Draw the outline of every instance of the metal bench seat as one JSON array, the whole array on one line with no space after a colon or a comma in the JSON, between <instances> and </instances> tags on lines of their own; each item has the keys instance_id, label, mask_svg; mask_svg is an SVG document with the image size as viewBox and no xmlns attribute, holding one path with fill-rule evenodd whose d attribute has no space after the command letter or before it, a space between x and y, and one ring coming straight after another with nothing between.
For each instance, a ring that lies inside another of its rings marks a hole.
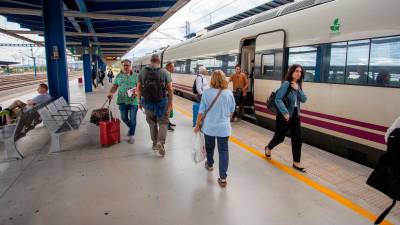
<instances>
[{"instance_id":1,"label":"metal bench seat","mask_svg":"<svg viewBox=\"0 0 400 225\"><path fill-rule=\"evenodd\" d=\"M71 105L66 102L62 96L39 110L39 113L43 121L45 126L50 131L51 141L50 152L57 152L61 151L60 136L65 133L75 130L78 130L83 121L84 117L86 116L87 112L86 108L81 104Z\"/></svg>"},{"instance_id":2,"label":"metal bench seat","mask_svg":"<svg viewBox=\"0 0 400 225\"><path fill-rule=\"evenodd\" d=\"M6 159L20 159L24 157L18 150L16 146L16 141L25 136L30 130L34 129L37 125L41 123L41 119L38 110L44 107L50 102L46 102L29 109L24 109L16 120L17 121L13 124L6 125L1 127L0 132L0 142L4 142L6 154Z\"/></svg>"}]
</instances>

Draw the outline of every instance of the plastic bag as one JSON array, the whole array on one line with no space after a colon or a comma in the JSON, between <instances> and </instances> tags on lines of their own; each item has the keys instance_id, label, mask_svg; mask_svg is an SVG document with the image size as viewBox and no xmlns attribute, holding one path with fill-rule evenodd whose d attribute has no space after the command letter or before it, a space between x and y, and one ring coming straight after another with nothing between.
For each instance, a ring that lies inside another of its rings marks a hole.
<instances>
[{"instance_id":1,"label":"plastic bag","mask_svg":"<svg viewBox=\"0 0 400 225\"><path fill-rule=\"evenodd\" d=\"M194 133L193 144L194 142L193 149L193 158L195 163L199 163L206 159L206 155L205 142L204 138L204 134L201 132L196 132L198 133Z\"/></svg>"}]
</instances>

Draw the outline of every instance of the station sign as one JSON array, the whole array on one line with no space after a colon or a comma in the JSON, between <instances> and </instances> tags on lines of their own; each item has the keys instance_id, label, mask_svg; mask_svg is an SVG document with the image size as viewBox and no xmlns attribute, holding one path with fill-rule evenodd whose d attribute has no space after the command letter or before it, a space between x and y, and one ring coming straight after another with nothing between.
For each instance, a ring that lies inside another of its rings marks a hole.
<instances>
[{"instance_id":1,"label":"station sign","mask_svg":"<svg viewBox=\"0 0 400 225\"><path fill-rule=\"evenodd\" d=\"M104 58L109 61L113 61L118 60L119 57L113 56L108 56Z\"/></svg>"}]
</instances>

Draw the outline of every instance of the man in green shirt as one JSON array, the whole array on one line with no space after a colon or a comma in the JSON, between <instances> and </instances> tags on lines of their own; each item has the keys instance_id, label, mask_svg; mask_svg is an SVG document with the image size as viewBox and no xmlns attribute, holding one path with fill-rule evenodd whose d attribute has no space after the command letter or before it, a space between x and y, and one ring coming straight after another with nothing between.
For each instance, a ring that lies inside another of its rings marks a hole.
<instances>
[{"instance_id":1,"label":"man in green shirt","mask_svg":"<svg viewBox=\"0 0 400 225\"><path fill-rule=\"evenodd\" d=\"M155 54L151 56L151 65L142 69L139 75L137 89L140 102L139 106L140 108L144 107L146 116L146 120L149 125L151 136L153 143L152 149L159 152L161 156L165 156L165 150L164 146L167 134L167 128L169 121L169 116L172 109L173 92L172 85L172 80L170 74L164 69L160 69L160 59L159 55ZM141 99L142 95L144 99Z\"/></svg>"},{"instance_id":2,"label":"man in green shirt","mask_svg":"<svg viewBox=\"0 0 400 225\"><path fill-rule=\"evenodd\" d=\"M117 104L119 105L119 109L121 113L121 118L124 123L128 126L129 130L128 134L129 138L128 142L133 145L134 141L134 138L136 126L136 117L138 109L138 101L136 96L137 76L136 74L130 75L131 64L130 60L125 59L121 63L123 67L120 73L116 77L114 81L113 85L108 94L107 97L111 99L114 93L118 90Z\"/></svg>"}]
</instances>

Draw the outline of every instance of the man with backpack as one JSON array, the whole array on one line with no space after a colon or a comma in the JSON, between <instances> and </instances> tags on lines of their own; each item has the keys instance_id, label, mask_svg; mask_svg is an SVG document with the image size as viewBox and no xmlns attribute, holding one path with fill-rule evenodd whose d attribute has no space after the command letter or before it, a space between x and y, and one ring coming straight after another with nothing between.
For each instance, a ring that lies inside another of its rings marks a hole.
<instances>
[{"instance_id":1,"label":"man with backpack","mask_svg":"<svg viewBox=\"0 0 400 225\"><path fill-rule=\"evenodd\" d=\"M202 66L200 68L199 66L199 71L194 82L194 84L192 89L194 95L195 93L196 97L196 101L199 103L201 100L202 95L204 91L205 90L209 88L209 85L207 80L205 76L208 75L208 71L207 71L206 67Z\"/></svg>"},{"instance_id":2,"label":"man with backpack","mask_svg":"<svg viewBox=\"0 0 400 225\"><path fill-rule=\"evenodd\" d=\"M173 101L172 79L169 73L165 70L160 68L160 56L154 53L151 57L151 65L142 69L139 74L137 88L138 99L140 99L139 107L140 109L145 108L146 120L149 125L152 142L152 149L159 152L161 156L165 156L165 148L164 146L167 134L167 128L169 121L169 116L172 109Z\"/></svg>"}]
</instances>

